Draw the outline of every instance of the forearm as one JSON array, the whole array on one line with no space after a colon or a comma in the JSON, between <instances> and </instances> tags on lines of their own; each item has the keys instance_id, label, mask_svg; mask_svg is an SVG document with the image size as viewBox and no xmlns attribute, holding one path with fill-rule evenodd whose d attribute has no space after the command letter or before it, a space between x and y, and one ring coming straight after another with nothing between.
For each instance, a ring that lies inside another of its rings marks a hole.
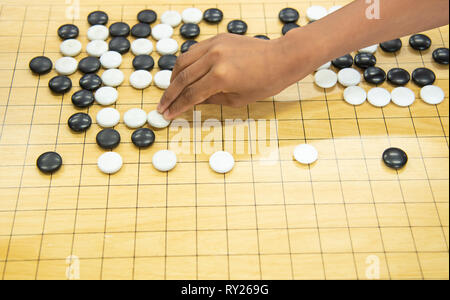
<instances>
[{"instance_id":1,"label":"forearm","mask_svg":"<svg viewBox=\"0 0 450 300\"><path fill-rule=\"evenodd\" d=\"M305 48L311 54L306 57L310 68L316 68L326 62L356 50L378 43L431 29L448 24L449 20L449 0L379 0L379 18L371 18L373 12L369 7L378 1L372 1L368 4L365 0L356 0L333 14L300 29L292 31L281 39L285 59L289 61L290 69L294 67L298 70L304 69L305 63L305 51L298 51ZM298 78L292 80L297 80L308 74L295 74Z\"/></svg>"}]
</instances>

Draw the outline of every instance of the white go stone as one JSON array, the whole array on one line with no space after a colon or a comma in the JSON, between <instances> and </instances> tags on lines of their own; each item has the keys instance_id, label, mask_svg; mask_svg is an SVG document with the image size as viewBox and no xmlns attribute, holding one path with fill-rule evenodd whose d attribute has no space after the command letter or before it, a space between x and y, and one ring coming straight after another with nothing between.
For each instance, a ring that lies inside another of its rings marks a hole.
<instances>
[{"instance_id":1,"label":"white go stone","mask_svg":"<svg viewBox=\"0 0 450 300\"><path fill-rule=\"evenodd\" d=\"M365 53L374 54L378 49L378 43L377 45L373 45L359 50L360 53Z\"/></svg>"},{"instance_id":2,"label":"white go stone","mask_svg":"<svg viewBox=\"0 0 450 300\"><path fill-rule=\"evenodd\" d=\"M100 61L104 69L115 69L119 67L122 63L122 56L120 53L113 51L109 51L105 53L100 57Z\"/></svg>"},{"instance_id":3,"label":"white go stone","mask_svg":"<svg viewBox=\"0 0 450 300\"><path fill-rule=\"evenodd\" d=\"M176 11L172 10L171 10L164 12L161 17L161 23L164 24L168 25L172 27L176 27L177 26L181 23L182 19L181 15Z\"/></svg>"},{"instance_id":4,"label":"white go stone","mask_svg":"<svg viewBox=\"0 0 450 300\"><path fill-rule=\"evenodd\" d=\"M104 41L108 39L109 35L109 30L106 26L100 25L94 25L88 29L87 34L88 39L92 41L95 40L102 40Z\"/></svg>"},{"instance_id":5,"label":"white go stone","mask_svg":"<svg viewBox=\"0 0 450 300\"><path fill-rule=\"evenodd\" d=\"M295 160L302 164L306 165L311 164L317 161L318 157L318 152L314 146L307 144L301 144L294 149L294 156Z\"/></svg>"},{"instance_id":6,"label":"white go stone","mask_svg":"<svg viewBox=\"0 0 450 300\"><path fill-rule=\"evenodd\" d=\"M355 106L363 104L366 100L367 99L367 95L366 91L362 88L358 86L349 86L351 87L347 87L344 91L344 100L348 103Z\"/></svg>"},{"instance_id":7,"label":"white go stone","mask_svg":"<svg viewBox=\"0 0 450 300\"><path fill-rule=\"evenodd\" d=\"M119 111L113 108L109 107L110 108L104 108L99 111L96 116L96 121L98 125L104 128L111 128L117 125L120 121L120 115Z\"/></svg>"},{"instance_id":8,"label":"white go stone","mask_svg":"<svg viewBox=\"0 0 450 300\"><path fill-rule=\"evenodd\" d=\"M155 110L153 110L148 114L147 119L149 125L157 129L161 129L165 128L169 126L171 122L165 119L164 116L159 113Z\"/></svg>"},{"instance_id":9,"label":"white go stone","mask_svg":"<svg viewBox=\"0 0 450 300\"><path fill-rule=\"evenodd\" d=\"M100 156L97 163L98 167L103 173L108 174L112 174L116 173L121 169L123 165L123 161L121 155L115 152L106 152Z\"/></svg>"},{"instance_id":10,"label":"white go stone","mask_svg":"<svg viewBox=\"0 0 450 300\"><path fill-rule=\"evenodd\" d=\"M139 70L132 73L129 80L131 85L132 86L137 89L144 89L148 87L149 87L152 82L152 77L151 73L145 70Z\"/></svg>"},{"instance_id":11,"label":"white go stone","mask_svg":"<svg viewBox=\"0 0 450 300\"><path fill-rule=\"evenodd\" d=\"M429 85L424 87L423 87L420 92L420 96L422 100L426 103L431 105L435 105L439 104L443 102L445 98L445 94L443 90L439 86L433 85Z\"/></svg>"},{"instance_id":12,"label":"white go stone","mask_svg":"<svg viewBox=\"0 0 450 300\"><path fill-rule=\"evenodd\" d=\"M171 38L166 38L159 40L156 45L156 49L160 55L172 55L176 53L178 51L179 47L178 42L175 40Z\"/></svg>"},{"instance_id":13,"label":"white go stone","mask_svg":"<svg viewBox=\"0 0 450 300\"><path fill-rule=\"evenodd\" d=\"M75 57L76 56L80 54L82 50L82 46L81 42L75 39L70 39L63 41L60 46L60 52L65 56Z\"/></svg>"},{"instance_id":14,"label":"white go stone","mask_svg":"<svg viewBox=\"0 0 450 300\"><path fill-rule=\"evenodd\" d=\"M102 40L94 40L87 44L86 49L87 53L91 56L98 57L100 57L107 52L109 48L108 43Z\"/></svg>"},{"instance_id":15,"label":"white go stone","mask_svg":"<svg viewBox=\"0 0 450 300\"><path fill-rule=\"evenodd\" d=\"M153 51L153 44L150 40L143 38L139 39L134 40L131 45L131 49L132 53L136 56L141 55L148 55L152 53Z\"/></svg>"},{"instance_id":16,"label":"white go stone","mask_svg":"<svg viewBox=\"0 0 450 300\"><path fill-rule=\"evenodd\" d=\"M335 5L337 6L334 6L329 9L328 10L328 14L331 14L341 9L343 6L339 5Z\"/></svg>"},{"instance_id":17,"label":"white go stone","mask_svg":"<svg viewBox=\"0 0 450 300\"><path fill-rule=\"evenodd\" d=\"M78 66L78 64L77 60L72 57L65 57L58 59L55 63L55 70L56 70L58 74L67 76L70 75L74 74L77 70Z\"/></svg>"},{"instance_id":18,"label":"white go stone","mask_svg":"<svg viewBox=\"0 0 450 300\"><path fill-rule=\"evenodd\" d=\"M166 24L159 24L155 26L154 26L152 30L152 37L156 40L158 41L164 38L171 38L174 32L172 27L170 25Z\"/></svg>"},{"instance_id":19,"label":"white go stone","mask_svg":"<svg viewBox=\"0 0 450 300\"><path fill-rule=\"evenodd\" d=\"M121 70L117 69L109 69L105 71L104 72L101 77L103 84L107 86L116 87L120 86L123 83L124 79L124 74Z\"/></svg>"},{"instance_id":20,"label":"white go stone","mask_svg":"<svg viewBox=\"0 0 450 300\"><path fill-rule=\"evenodd\" d=\"M372 88L368 93L367 98L370 104L377 107L384 107L388 105L391 101L391 93L387 90L383 88L375 87L377 88Z\"/></svg>"},{"instance_id":21,"label":"white go stone","mask_svg":"<svg viewBox=\"0 0 450 300\"><path fill-rule=\"evenodd\" d=\"M330 69L332 64L331 62L332 61L328 62L318 68L316 71L318 71L326 69Z\"/></svg>"},{"instance_id":22,"label":"white go stone","mask_svg":"<svg viewBox=\"0 0 450 300\"><path fill-rule=\"evenodd\" d=\"M155 75L154 81L156 86L161 89L166 89L170 86L170 82L172 74L172 71L168 70L162 70L164 71L160 71L157 73Z\"/></svg>"},{"instance_id":23,"label":"white go stone","mask_svg":"<svg viewBox=\"0 0 450 300\"><path fill-rule=\"evenodd\" d=\"M312 6L308 8L306 13L307 17L310 21L316 21L328 15L328 11L325 7L321 6Z\"/></svg>"},{"instance_id":24,"label":"white go stone","mask_svg":"<svg viewBox=\"0 0 450 300\"><path fill-rule=\"evenodd\" d=\"M235 161L233 157L230 153L223 151L219 151L215 153L210 157L209 162L211 169L215 171L217 173L224 174L230 172L233 168L235 164Z\"/></svg>"},{"instance_id":25,"label":"white go stone","mask_svg":"<svg viewBox=\"0 0 450 300\"><path fill-rule=\"evenodd\" d=\"M345 68L341 70L340 70L338 74L338 79L339 83L345 87L355 86L359 84L360 83L362 78L360 73L356 70L352 68Z\"/></svg>"},{"instance_id":26,"label":"white go stone","mask_svg":"<svg viewBox=\"0 0 450 300\"><path fill-rule=\"evenodd\" d=\"M140 128L141 127L147 123L147 113L143 110L139 108L135 108L127 111L124 115L124 122L126 126L132 129Z\"/></svg>"},{"instance_id":27,"label":"white go stone","mask_svg":"<svg viewBox=\"0 0 450 300\"><path fill-rule=\"evenodd\" d=\"M322 88L326 89L334 87L337 83L338 82L338 78L337 74L333 71L328 69L322 69L324 70L319 70L315 75L315 81L316 85Z\"/></svg>"},{"instance_id":28,"label":"white go stone","mask_svg":"<svg viewBox=\"0 0 450 300\"><path fill-rule=\"evenodd\" d=\"M115 88L111 87L100 87L95 93L95 99L97 103L103 106L107 106L113 104L117 101L119 96L118 92Z\"/></svg>"},{"instance_id":29,"label":"white go stone","mask_svg":"<svg viewBox=\"0 0 450 300\"><path fill-rule=\"evenodd\" d=\"M200 23L203 17L203 14L201 10L197 8L186 8L182 13L182 19L184 23L192 23L196 24Z\"/></svg>"},{"instance_id":30,"label":"white go stone","mask_svg":"<svg viewBox=\"0 0 450 300\"><path fill-rule=\"evenodd\" d=\"M168 150L163 150L156 152L153 157L152 160L153 167L159 171L163 172L167 172L172 170L176 166L177 162L177 158L176 154L172 151Z\"/></svg>"},{"instance_id":31,"label":"white go stone","mask_svg":"<svg viewBox=\"0 0 450 300\"><path fill-rule=\"evenodd\" d=\"M411 89L404 87L396 87L391 93L392 102L399 106L403 107L407 107L413 104L416 98L414 93Z\"/></svg>"}]
</instances>

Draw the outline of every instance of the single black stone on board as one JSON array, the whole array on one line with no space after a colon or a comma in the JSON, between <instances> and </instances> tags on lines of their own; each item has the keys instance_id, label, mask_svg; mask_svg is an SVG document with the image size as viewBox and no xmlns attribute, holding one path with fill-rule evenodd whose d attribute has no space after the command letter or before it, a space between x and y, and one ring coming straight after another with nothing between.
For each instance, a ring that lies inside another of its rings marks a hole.
<instances>
[{"instance_id":1,"label":"single black stone on board","mask_svg":"<svg viewBox=\"0 0 450 300\"><path fill-rule=\"evenodd\" d=\"M435 73L431 70L427 68L418 68L413 71L412 75L412 79L414 83L420 87L425 87L423 86L431 85L435 82L436 78L436 77Z\"/></svg>"},{"instance_id":2,"label":"single black stone on board","mask_svg":"<svg viewBox=\"0 0 450 300\"><path fill-rule=\"evenodd\" d=\"M151 56L147 55L137 55L133 60L133 66L135 70L144 70L151 71L154 67L154 60Z\"/></svg>"},{"instance_id":3,"label":"single black stone on board","mask_svg":"<svg viewBox=\"0 0 450 300\"><path fill-rule=\"evenodd\" d=\"M360 68L363 69L367 69L367 68L375 66L377 62L377 60L375 56L369 53L359 53L355 56L354 61L355 65Z\"/></svg>"},{"instance_id":4,"label":"single black stone on board","mask_svg":"<svg viewBox=\"0 0 450 300\"><path fill-rule=\"evenodd\" d=\"M92 91L96 90L100 88L102 84L102 80L101 77L96 74L90 73L81 77L79 83L81 88L86 89L84 90Z\"/></svg>"},{"instance_id":5,"label":"single black stone on board","mask_svg":"<svg viewBox=\"0 0 450 300\"><path fill-rule=\"evenodd\" d=\"M70 39L74 39L78 37L79 35L79 31L78 27L72 24L67 24L60 27L59 26L58 33L59 37L64 40Z\"/></svg>"},{"instance_id":6,"label":"single black stone on board","mask_svg":"<svg viewBox=\"0 0 450 300\"><path fill-rule=\"evenodd\" d=\"M104 129L97 134L96 139L97 144L102 148L106 150L111 150L115 148L120 144L121 138L119 132L114 129L109 128L105 129Z\"/></svg>"},{"instance_id":7,"label":"single black stone on board","mask_svg":"<svg viewBox=\"0 0 450 300\"><path fill-rule=\"evenodd\" d=\"M53 65L52 61L48 58L44 56L39 56L32 59L29 64L30 69L36 74L42 75L47 74L52 70L53 66Z\"/></svg>"},{"instance_id":8,"label":"single black stone on board","mask_svg":"<svg viewBox=\"0 0 450 300\"><path fill-rule=\"evenodd\" d=\"M49 88L55 93L60 94L64 94L68 92L69 92L72 87L72 83L71 79L66 76L56 76L49 81Z\"/></svg>"},{"instance_id":9,"label":"single black stone on board","mask_svg":"<svg viewBox=\"0 0 450 300\"><path fill-rule=\"evenodd\" d=\"M402 150L398 148L390 148L385 150L382 156L382 158L385 164L390 168L398 170L404 167L408 161L408 157L406 153Z\"/></svg>"},{"instance_id":10,"label":"single black stone on board","mask_svg":"<svg viewBox=\"0 0 450 300\"><path fill-rule=\"evenodd\" d=\"M411 77L408 71L405 70L401 68L393 68L388 72L387 76L388 82L389 82L394 85L399 86L403 86L407 84L410 81Z\"/></svg>"},{"instance_id":11,"label":"single black stone on board","mask_svg":"<svg viewBox=\"0 0 450 300\"><path fill-rule=\"evenodd\" d=\"M364 78L367 83L378 85L384 83L386 80L386 73L383 69L376 67L368 67L364 72Z\"/></svg>"},{"instance_id":12,"label":"single black stone on board","mask_svg":"<svg viewBox=\"0 0 450 300\"><path fill-rule=\"evenodd\" d=\"M134 145L140 148L145 148L151 146L155 141L155 135L153 131L147 128L140 128L142 129L137 129L132 135L132 141Z\"/></svg>"},{"instance_id":13,"label":"single black stone on board","mask_svg":"<svg viewBox=\"0 0 450 300\"><path fill-rule=\"evenodd\" d=\"M188 51L192 45L197 44L198 42L194 40L188 40L186 41L182 44L180 49L181 53L184 53Z\"/></svg>"},{"instance_id":14,"label":"single black stone on board","mask_svg":"<svg viewBox=\"0 0 450 300\"><path fill-rule=\"evenodd\" d=\"M214 8L210 8L212 9L208 9L204 12L203 17L204 20L209 23L216 24L221 22L223 18L223 13L221 10Z\"/></svg>"},{"instance_id":15,"label":"single black stone on board","mask_svg":"<svg viewBox=\"0 0 450 300\"><path fill-rule=\"evenodd\" d=\"M200 27L196 24L190 23L186 23L181 26L180 31L181 36L182 36L187 39L192 39L198 37L200 34Z\"/></svg>"},{"instance_id":16,"label":"single black stone on board","mask_svg":"<svg viewBox=\"0 0 450 300\"><path fill-rule=\"evenodd\" d=\"M240 20L234 20L230 22L229 22L227 26L227 29L229 33L244 35L247 31L248 27L246 23L244 21Z\"/></svg>"},{"instance_id":17,"label":"single black stone on board","mask_svg":"<svg viewBox=\"0 0 450 300\"><path fill-rule=\"evenodd\" d=\"M412 36L411 36L409 40L409 43L412 48L416 50L422 51L426 50L430 48L432 43L431 39L427 36L423 34L417 34Z\"/></svg>"},{"instance_id":18,"label":"single black stone on board","mask_svg":"<svg viewBox=\"0 0 450 300\"><path fill-rule=\"evenodd\" d=\"M401 39L395 39L393 40L384 42L380 44L380 46L385 52L392 53L399 51L402 47L402 43Z\"/></svg>"},{"instance_id":19,"label":"single black stone on board","mask_svg":"<svg viewBox=\"0 0 450 300\"><path fill-rule=\"evenodd\" d=\"M162 55L158 61L158 65L161 70L173 70L174 67L177 59L177 56L173 55Z\"/></svg>"},{"instance_id":20,"label":"single black stone on board","mask_svg":"<svg viewBox=\"0 0 450 300\"><path fill-rule=\"evenodd\" d=\"M146 38L150 36L151 34L151 28L149 24L145 23L139 23L135 25L134 25L131 30L131 34L133 37L140 38Z\"/></svg>"},{"instance_id":21,"label":"single black stone on board","mask_svg":"<svg viewBox=\"0 0 450 300\"><path fill-rule=\"evenodd\" d=\"M94 95L92 91L84 90L80 90L72 95L72 98L71 98L73 105L79 108L85 108L89 107L94 104L95 99Z\"/></svg>"},{"instance_id":22,"label":"single black stone on board","mask_svg":"<svg viewBox=\"0 0 450 300\"><path fill-rule=\"evenodd\" d=\"M123 54L127 53L130 49L131 45L129 40L127 38L123 37L115 37L111 39L109 43L109 50L112 51L119 52L117 53Z\"/></svg>"},{"instance_id":23,"label":"single black stone on board","mask_svg":"<svg viewBox=\"0 0 450 300\"><path fill-rule=\"evenodd\" d=\"M70 117L68 121L68 125L73 131L78 132L83 132L87 130L91 127L92 123L92 119L91 118L88 114L84 113L76 113Z\"/></svg>"},{"instance_id":24,"label":"single black stone on board","mask_svg":"<svg viewBox=\"0 0 450 300\"><path fill-rule=\"evenodd\" d=\"M287 23L283 25L282 30L282 34L285 35L290 31L292 30L301 27L298 24L294 23Z\"/></svg>"},{"instance_id":25,"label":"single black stone on board","mask_svg":"<svg viewBox=\"0 0 450 300\"><path fill-rule=\"evenodd\" d=\"M270 38L268 36L264 35L258 35L254 36L255 38L263 40L270 40Z\"/></svg>"},{"instance_id":26,"label":"single black stone on board","mask_svg":"<svg viewBox=\"0 0 450 300\"><path fill-rule=\"evenodd\" d=\"M279 16L280 21L284 23L294 23L298 21L299 17L299 13L296 9L290 8L285 8L280 11Z\"/></svg>"},{"instance_id":27,"label":"single black stone on board","mask_svg":"<svg viewBox=\"0 0 450 300\"><path fill-rule=\"evenodd\" d=\"M98 58L90 56L90 57L83 58L79 63L78 66L78 70L85 74L92 73L94 73L100 70L101 66L100 60Z\"/></svg>"},{"instance_id":28,"label":"single black stone on board","mask_svg":"<svg viewBox=\"0 0 450 300\"><path fill-rule=\"evenodd\" d=\"M130 33L131 30L129 25L123 22L118 22L113 24L109 27L110 35L113 37L128 37Z\"/></svg>"},{"instance_id":29,"label":"single black stone on board","mask_svg":"<svg viewBox=\"0 0 450 300\"><path fill-rule=\"evenodd\" d=\"M90 25L106 25L108 22L109 18L107 14L105 12L101 11L95 11L91 13L90 13L88 17L88 21Z\"/></svg>"},{"instance_id":30,"label":"single black stone on board","mask_svg":"<svg viewBox=\"0 0 450 300\"><path fill-rule=\"evenodd\" d=\"M341 57L337 58L332 61L332 65L339 69L349 68L352 67L353 63L353 59L352 55L348 54Z\"/></svg>"},{"instance_id":31,"label":"single black stone on board","mask_svg":"<svg viewBox=\"0 0 450 300\"><path fill-rule=\"evenodd\" d=\"M150 24L154 23L157 19L157 15L155 11L151 10L144 10L140 12L139 13L137 16L138 21L142 23Z\"/></svg>"},{"instance_id":32,"label":"single black stone on board","mask_svg":"<svg viewBox=\"0 0 450 300\"><path fill-rule=\"evenodd\" d=\"M439 64L445 65L449 65L449 48L439 48L435 50L434 50L432 55L434 60Z\"/></svg>"},{"instance_id":33,"label":"single black stone on board","mask_svg":"<svg viewBox=\"0 0 450 300\"><path fill-rule=\"evenodd\" d=\"M36 163L39 170L47 174L55 172L61 168L62 164L62 159L60 155L58 153L54 152L46 152L39 156Z\"/></svg>"}]
</instances>

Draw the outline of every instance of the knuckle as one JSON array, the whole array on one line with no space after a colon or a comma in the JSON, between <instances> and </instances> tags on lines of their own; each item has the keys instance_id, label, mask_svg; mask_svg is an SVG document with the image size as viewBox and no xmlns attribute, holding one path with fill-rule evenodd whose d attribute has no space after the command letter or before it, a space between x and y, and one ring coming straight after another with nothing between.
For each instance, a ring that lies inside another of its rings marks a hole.
<instances>
[{"instance_id":1,"label":"knuckle","mask_svg":"<svg viewBox=\"0 0 450 300\"><path fill-rule=\"evenodd\" d=\"M222 81L226 79L227 78L226 73L227 75L227 67L222 65L219 65L215 67L213 71L213 74L216 80L220 80Z\"/></svg>"},{"instance_id":2,"label":"knuckle","mask_svg":"<svg viewBox=\"0 0 450 300\"><path fill-rule=\"evenodd\" d=\"M181 71L177 76L177 83L183 85L188 81L189 76L187 71L185 70L183 71Z\"/></svg>"}]
</instances>

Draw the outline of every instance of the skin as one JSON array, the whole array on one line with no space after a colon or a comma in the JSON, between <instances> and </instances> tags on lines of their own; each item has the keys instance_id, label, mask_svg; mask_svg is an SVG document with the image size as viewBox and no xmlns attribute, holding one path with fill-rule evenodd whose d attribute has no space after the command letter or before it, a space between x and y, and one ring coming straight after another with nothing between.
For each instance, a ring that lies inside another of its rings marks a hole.
<instances>
[{"instance_id":1,"label":"skin","mask_svg":"<svg viewBox=\"0 0 450 300\"><path fill-rule=\"evenodd\" d=\"M365 0L356 0L334 13L305 27L292 30L285 36L276 40L268 41L232 34L222 34L194 45L190 50L178 58L172 74L171 84L164 94L157 109L166 119L171 120L201 103L218 104L239 107L277 94L287 87L309 75L326 62L351 52L371 45L449 24L449 0L380 0L380 19L366 18L366 13L373 0L368 5Z\"/></svg>"}]
</instances>

